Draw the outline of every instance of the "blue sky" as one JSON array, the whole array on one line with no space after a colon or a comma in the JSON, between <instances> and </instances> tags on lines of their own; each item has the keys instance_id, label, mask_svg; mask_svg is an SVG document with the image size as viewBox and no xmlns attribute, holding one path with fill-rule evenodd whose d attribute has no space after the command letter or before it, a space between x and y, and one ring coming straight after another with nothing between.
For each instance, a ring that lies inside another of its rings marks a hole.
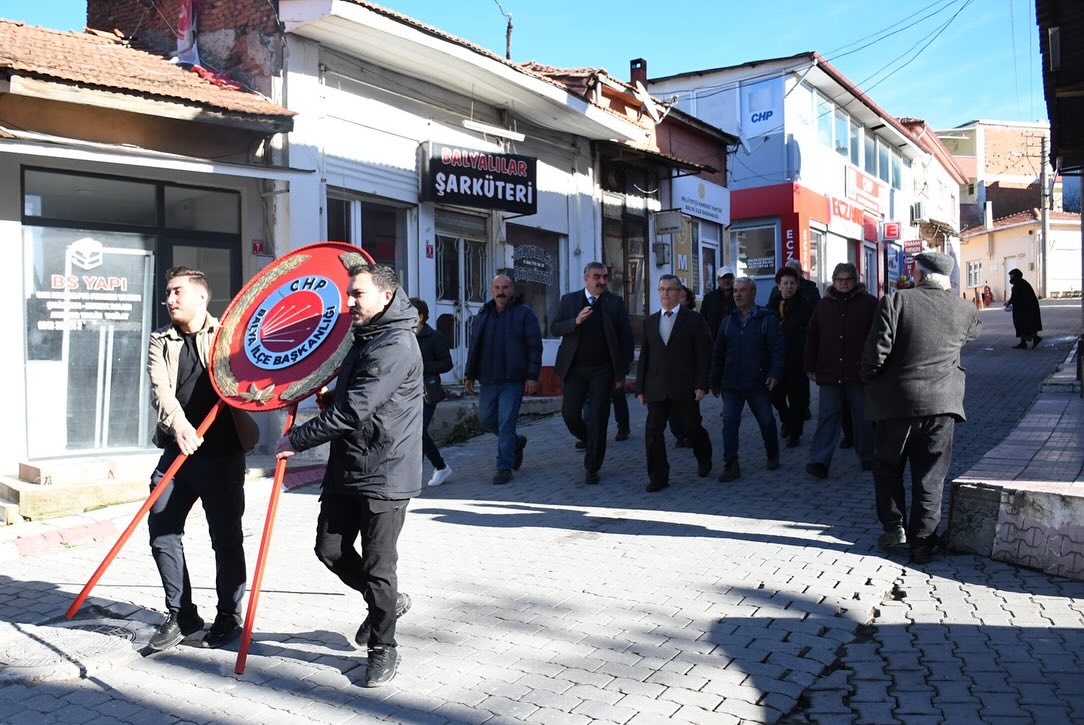
<instances>
[{"instance_id":1,"label":"blue sky","mask_svg":"<svg viewBox=\"0 0 1084 725\"><path fill-rule=\"evenodd\" d=\"M602 66L619 78L627 78L630 58L646 57L649 77L659 76L817 50L893 115L923 117L935 128L949 128L977 118L1046 122L1033 0L834 0L828 3L805 0L666 0L658 3L635 0L499 0L505 11L513 15L512 59L519 61L535 60L555 66ZM503 54L505 43L505 21L495 0L387 0L384 5ZM61 29L81 29L85 22L85 0L0 0L0 17ZM944 30L909 64L871 89L878 81L909 59L944 26ZM871 47L840 57L853 43L866 36Z\"/></svg>"}]
</instances>

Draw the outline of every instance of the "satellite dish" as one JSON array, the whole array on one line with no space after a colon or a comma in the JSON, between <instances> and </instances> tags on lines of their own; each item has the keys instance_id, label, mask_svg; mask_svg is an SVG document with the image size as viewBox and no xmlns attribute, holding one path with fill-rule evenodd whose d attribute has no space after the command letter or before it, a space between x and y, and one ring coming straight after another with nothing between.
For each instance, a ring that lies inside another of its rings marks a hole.
<instances>
[{"instance_id":1,"label":"satellite dish","mask_svg":"<svg viewBox=\"0 0 1084 725\"><path fill-rule=\"evenodd\" d=\"M653 121L657 125L662 119L657 103L644 86L642 82L638 80L634 84L634 93L636 97L642 105L644 111Z\"/></svg>"}]
</instances>

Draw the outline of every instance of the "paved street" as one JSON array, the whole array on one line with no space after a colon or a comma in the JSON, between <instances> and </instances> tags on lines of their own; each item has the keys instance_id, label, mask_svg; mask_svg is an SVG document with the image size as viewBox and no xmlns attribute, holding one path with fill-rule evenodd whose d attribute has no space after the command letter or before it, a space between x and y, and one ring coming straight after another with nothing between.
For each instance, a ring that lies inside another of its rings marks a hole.
<instances>
[{"instance_id":1,"label":"paved street","mask_svg":"<svg viewBox=\"0 0 1084 725\"><path fill-rule=\"evenodd\" d=\"M1084 722L1084 582L1061 579L968 555L947 555L921 568L907 565L906 554L880 555L870 481L849 450L838 451L828 481L815 481L803 474L805 447L784 450L781 470L767 473L753 420L746 414L742 437L742 479L730 485L696 477L691 450L671 450L672 486L659 494L644 493L643 409L633 402L633 439L610 444L600 486L582 486L582 462L558 416L530 423L525 465L508 486L491 486L495 440L488 435L445 450L454 478L414 501L401 539L400 586L415 602L398 627L403 662L399 677L386 689L364 690L365 656L351 645L365 605L317 562L311 551L318 490L308 486L283 495L246 675L233 675L236 645L221 651L200 650L196 638L166 654L114 657L64 669L38 683L13 682L0 671L0 723L344 722L461 723L839 722L846 723ZM1009 316L998 308L981 312L985 334L966 349L968 422L959 427L953 473L964 471L1007 433L1031 403L1041 381L1064 359L1081 324L1078 302L1044 304L1045 340L1037 350L1013 350ZM5 560L0 571L0 651L21 646L66 651L53 639L68 604L109 548L106 542ZM103 579L79 617L126 619L144 634L161 619L162 596L142 527ZM213 615L213 561L201 516L191 517L187 544L197 601L206 619ZM270 485L250 483L245 528L252 575ZM712 398L704 407L721 471L720 403Z\"/></svg>"}]
</instances>

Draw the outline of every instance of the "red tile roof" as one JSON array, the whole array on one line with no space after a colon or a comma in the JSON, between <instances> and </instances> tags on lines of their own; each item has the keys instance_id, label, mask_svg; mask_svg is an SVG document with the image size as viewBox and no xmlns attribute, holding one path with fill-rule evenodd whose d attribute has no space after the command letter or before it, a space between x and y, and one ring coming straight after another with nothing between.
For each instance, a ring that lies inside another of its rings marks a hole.
<instances>
[{"instance_id":1,"label":"red tile roof","mask_svg":"<svg viewBox=\"0 0 1084 725\"><path fill-rule=\"evenodd\" d=\"M219 85L160 56L127 46L121 38L102 33L86 32L82 33L58 31L0 18L0 71L47 80L72 83L94 89L114 91L195 105L217 111L273 117L289 117L295 114L258 94Z\"/></svg>"},{"instance_id":2,"label":"red tile roof","mask_svg":"<svg viewBox=\"0 0 1084 725\"><path fill-rule=\"evenodd\" d=\"M993 220L993 228L996 229L1016 225L1039 222L1041 218L1040 209L1030 209ZM1079 223L1081 219L1081 213L1058 211L1048 211L1048 217L1050 221L1075 221ZM961 237L969 237L981 234L987 231L984 225L980 224L972 227L966 228L961 231Z\"/></svg>"}]
</instances>

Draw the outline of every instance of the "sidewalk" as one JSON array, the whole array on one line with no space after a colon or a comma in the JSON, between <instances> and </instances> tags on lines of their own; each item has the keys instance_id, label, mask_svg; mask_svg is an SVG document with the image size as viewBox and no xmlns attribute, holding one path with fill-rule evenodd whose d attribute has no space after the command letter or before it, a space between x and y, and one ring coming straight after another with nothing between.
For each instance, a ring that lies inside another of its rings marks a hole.
<instances>
[{"instance_id":1,"label":"sidewalk","mask_svg":"<svg viewBox=\"0 0 1084 725\"><path fill-rule=\"evenodd\" d=\"M0 722L430 723L1049 722L1084 722L1084 584L971 555L950 555L919 568L906 565L906 554L879 553L869 476L861 471L852 451L839 450L825 482L804 476L806 446L784 450L780 471L766 472L755 424L746 418L741 436L743 478L732 484L697 478L691 450L671 450L672 486L659 494L644 493L643 407L632 401L633 438L610 444L599 486L582 486L583 464L558 416L533 422L521 429L529 437L524 466L509 486L492 486L495 440L487 435L443 450L455 476L414 501L400 543L400 587L415 599L398 630L403 667L390 688L362 689L366 659L351 643L365 606L311 554L318 489L304 485L282 495L246 674L232 674L236 647L213 651L196 648L195 639L169 652L139 657L140 644L161 617L162 596L142 527L119 556L74 622L90 635L65 635L62 615L113 539L4 559L0 592ZM213 559L200 515L192 515L186 543L198 604L208 616L213 600ZM244 527L250 566L254 565L270 488L265 480L249 483ZM967 363L979 397L974 403L1020 419L1027 407L983 380L984 365ZM1019 386L1037 385L1058 350L1039 351L1012 371ZM960 426L960 454L989 449L982 426ZM710 398L703 408L721 471L720 403ZM1004 371L997 358L985 367Z\"/></svg>"}]
</instances>

